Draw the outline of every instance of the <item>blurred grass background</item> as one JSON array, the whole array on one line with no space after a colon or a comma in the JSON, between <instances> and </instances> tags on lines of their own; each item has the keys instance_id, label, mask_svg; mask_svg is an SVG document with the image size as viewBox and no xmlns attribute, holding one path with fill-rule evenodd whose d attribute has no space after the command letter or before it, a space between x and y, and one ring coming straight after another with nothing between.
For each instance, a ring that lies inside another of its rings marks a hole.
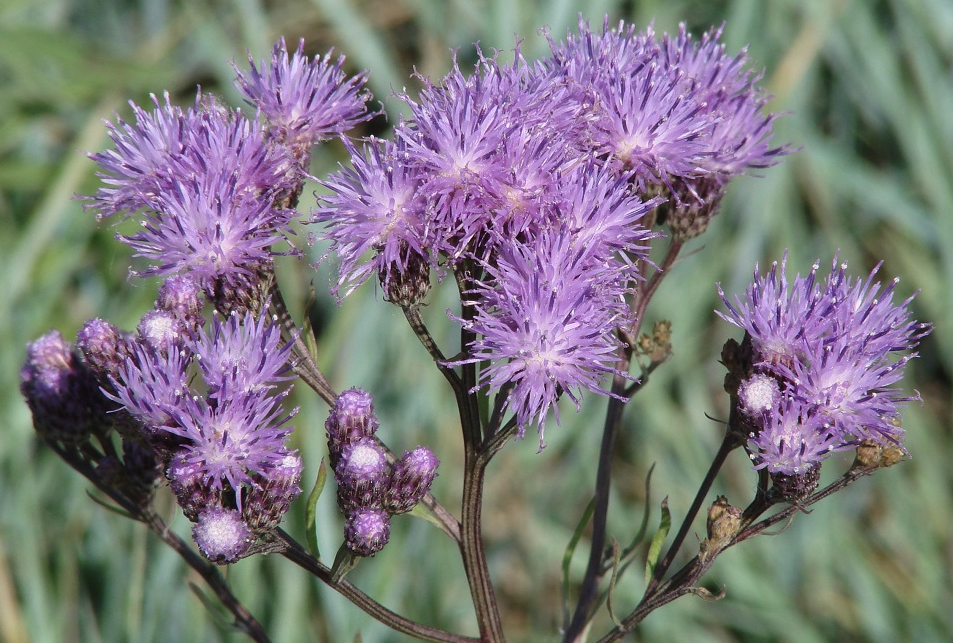
<instances>
[{"instance_id":1,"label":"blurred grass background","mask_svg":"<svg viewBox=\"0 0 953 643\"><path fill-rule=\"evenodd\" d=\"M817 257L826 264L837 250L861 276L883 258L882 280L899 275L901 296L921 290L914 304L918 318L936 324L903 385L921 392L925 402L904 412L911 460L859 483L799 517L780 536L757 539L723 555L706 581L710 589L727 588L727 597L712 604L688 596L650 616L635 641L947 641L953 639L953 485L950 371L953 355L953 4L945 0L688 0L511 2L506 0L5 0L0 8L0 352L0 639L3 643L97 641L241 641L187 589L196 579L148 533L90 502L88 484L37 442L16 379L27 342L54 327L70 338L93 315L131 329L154 298L154 285L126 281L130 253L72 197L95 191L94 165L82 154L108 145L101 118L128 114L127 98L144 105L150 92L168 91L188 104L197 84L237 104L229 61L266 56L276 37L305 38L311 54L334 46L355 70L371 69L371 88L393 116L392 89L414 89L411 70L439 78L457 48L462 62L472 60L472 43L509 50L519 33L527 58L546 53L541 25L561 37L580 11L598 26L603 14L670 31L685 20L696 34L725 20L729 51L746 46L774 96L773 111L791 111L777 124L777 139L804 148L759 178L741 178L731 189L720 216L668 278L649 316L674 320L674 355L626 412L627 432L620 446L610 530L622 543L632 536L642 513L645 471L656 462L651 503L668 494L675 520L682 516L720 438L720 427L704 416L726 417L719 349L734 329L715 317L717 280L731 293L743 288L756 261L765 265L789 249L791 268L804 272ZM560 557L591 490L604 400L590 398L582 416L565 409L563 427L549 426L546 450L537 455L535 438L508 446L491 468L485 530L511 641L558 641ZM337 389L360 385L376 395L384 439L396 450L427 442L444 461L434 492L452 508L458 507L459 432L446 389L395 309L379 302L371 284L338 308L327 297L328 273L283 261L278 276L299 312L312 278L320 296L315 314L324 365ZM461 567L448 540L421 520L397 519L391 545L351 574L360 585L387 605L435 625L475 632ZM280 558L245 560L227 570L236 591L278 641L350 641L359 630L365 642L402 641ZM311 480L325 451L322 423L327 410L299 389L298 440ZM749 466L739 454L729 464L719 489L735 504L746 504L755 486ZM319 539L327 557L340 543L340 522L330 493L322 501ZM454 336L443 315L453 295L443 287L426 312L446 347ZM617 610L634 605L642 589L639 569L618 587ZM341 151L332 145L313 159L317 175L334 168ZM301 537L301 506L293 510L287 528ZM173 526L185 535L189 525L179 516Z\"/></svg>"}]
</instances>

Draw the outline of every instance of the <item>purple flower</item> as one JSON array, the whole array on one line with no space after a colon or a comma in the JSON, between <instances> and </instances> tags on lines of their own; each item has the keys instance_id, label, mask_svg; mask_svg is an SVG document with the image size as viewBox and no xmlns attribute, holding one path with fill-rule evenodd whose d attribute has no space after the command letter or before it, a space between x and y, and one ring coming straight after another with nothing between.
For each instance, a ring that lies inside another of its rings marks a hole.
<instances>
[{"instance_id":1,"label":"purple flower","mask_svg":"<svg viewBox=\"0 0 953 643\"><path fill-rule=\"evenodd\" d=\"M171 104L167 93L163 104L153 95L154 110L150 113L130 102L135 115L135 125L119 119L117 124L106 123L115 149L89 155L100 167L99 175L108 187L101 188L91 200L102 218L121 212L129 214L145 208L154 208L154 198L173 189L176 183L193 175L207 176L224 175L236 184L235 192L261 194L291 186L295 178L287 150L267 144L263 131L258 124L217 105L211 98L205 99L199 93L193 107L186 110Z\"/></svg>"},{"instance_id":2,"label":"purple flower","mask_svg":"<svg viewBox=\"0 0 953 643\"><path fill-rule=\"evenodd\" d=\"M412 258L427 258L432 252L429 238L428 205L421 190L423 168L410 154L401 138L394 142L371 138L360 151L346 140L345 144L351 154L351 167L329 177L324 184L333 194L322 198L323 203L313 212L312 221L326 224L328 229L319 237L331 241L330 251L337 254L339 280L332 290L344 298L371 275L408 272ZM370 260L364 259L369 250L375 253Z\"/></svg>"},{"instance_id":3,"label":"purple flower","mask_svg":"<svg viewBox=\"0 0 953 643\"><path fill-rule=\"evenodd\" d=\"M267 119L273 132L279 139L298 149L305 148L346 131L377 114L367 112L365 103L372 97L362 89L368 76L364 73L348 78L343 69L344 56L331 63L331 51L322 58L315 56L311 61L304 53L304 40L299 41L298 49L290 56L283 37L274 47L270 63L262 61L259 67L249 55L250 72L246 74L236 67L237 78L236 85L252 105L260 110Z\"/></svg>"},{"instance_id":4,"label":"purple flower","mask_svg":"<svg viewBox=\"0 0 953 643\"><path fill-rule=\"evenodd\" d=\"M750 438L747 446L757 469L766 468L769 472L792 476L805 474L815 468L832 450L847 448L831 426L825 424L824 418L813 413L811 409L793 398L789 398L768 414L760 431Z\"/></svg>"},{"instance_id":5,"label":"purple flower","mask_svg":"<svg viewBox=\"0 0 953 643\"><path fill-rule=\"evenodd\" d=\"M736 295L734 305L730 302L719 284L718 291L728 310L727 314L715 311L720 317L746 331L751 337L757 363L772 364L793 362L804 344L813 344L826 334L832 322L830 298L825 298L816 283L817 262L806 277L796 276L793 285L788 284L785 253L779 275L777 262L773 263L769 272L764 277L760 276L756 265L752 283L748 287L743 299Z\"/></svg>"},{"instance_id":6,"label":"purple flower","mask_svg":"<svg viewBox=\"0 0 953 643\"><path fill-rule=\"evenodd\" d=\"M261 395L245 394L229 398L214 407L200 398L187 398L168 411L176 424L159 428L182 439L181 450L184 465L193 465L201 471L205 481L211 487L224 489L226 484L235 492L237 506L241 507L241 486L252 482L251 474L266 472L281 463L290 452L284 444L292 429L288 424L296 410L286 415L279 404L283 396L266 397Z\"/></svg>"},{"instance_id":7,"label":"purple flower","mask_svg":"<svg viewBox=\"0 0 953 643\"><path fill-rule=\"evenodd\" d=\"M910 297L896 306L890 298L896 281L885 289L873 281L876 268L866 280L851 281L846 274L846 263L839 266L835 257L831 272L821 284L817 280L817 263L807 278L797 277L789 288L783 261L779 277L776 263L764 279L757 274L743 299L736 297L734 306L718 288L730 314L718 314L746 331L754 351L750 363L740 368L754 373L739 386L738 397L743 410L756 420L747 446L758 467L783 476L802 476L818 467L828 452L856 447L861 441L870 440L883 446L901 447L905 435L900 425L899 408L920 396L904 396L897 386L907 362L917 354L911 352L931 328L911 319ZM798 494L811 487L804 481L787 481L778 487L793 483ZM771 381L779 390L772 391Z\"/></svg>"},{"instance_id":8,"label":"purple flower","mask_svg":"<svg viewBox=\"0 0 953 643\"><path fill-rule=\"evenodd\" d=\"M237 395L263 393L274 388L277 383L292 379L290 358L292 342L282 343L280 324L266 313L256 317L249 312L242 315L232 311L223 322L217 314L213 319L213 328L209 334L202 328L191 346L211 398L221 399Z\"/></svg>"},{"instance_id":9,"label":"purple flower","mask_svg":"<svg viewBox=\"0 0 953 643\"><path fill-rule=\"evenodd\" d=\"M614 365L619 344L613 330L628 320L628 310L623 297L626 266L620 262L594 261L587 247L575 245L571 234L544 234L532 246L517 244L501 248L496 265L485 267L488 278L475 286L474 315L472 322L464 322L478 337L468 348L469 357L459 363L491 360L490 366L481 371L480 385L494 391L506 391L506 406L515 413L521 437L526 426L535 422L543 440L543 424L550 408L554 410L558 422L557 398L564 392L578 407L583 389L609 395L600 382L604 376L617 373Z\"/></svg>"},{"instance_id":10,"label":"purple flower","mask_svg":"<svg viewBox=\"0 0 953 643\"><path fill-rule=\"evenodd\" d=\"M232 563L244 557L254 540L252 532L242 520L241 514L236 510L219 507L211 507L198 516L198 520L192 529L193 538L203 555L212 562L223 564Z\"/></svg>"},{"instance_id":11,"label":"purple flower","mask_svg":"<svg viewBox=\"0 0 953 643\"><path fill-rule=\"evenodd\" d=\"M191 362L191 354L183 349L161 353L137 343L133 348L129 357L121 367L112 383L116 393L108 396L120 404L151 433L159 427L173 425L172 411L193 394L189 386L188 368Z\"/></svg>"}]
</instances>

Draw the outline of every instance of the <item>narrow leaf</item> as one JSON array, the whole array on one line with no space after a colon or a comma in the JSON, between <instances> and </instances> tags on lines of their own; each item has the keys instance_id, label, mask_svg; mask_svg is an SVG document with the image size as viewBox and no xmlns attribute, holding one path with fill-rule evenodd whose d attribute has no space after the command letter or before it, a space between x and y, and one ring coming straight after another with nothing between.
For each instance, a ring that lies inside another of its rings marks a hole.
<instances>
[{"instance_id":1,"label":"narrow leaf","mask_svg":"<svg viewBox=\"0 0 953 643\"><path fill-rule=\"evenodd\" d=\"M662 546L666 539L671 526L671 516L668 507L668 499L666 495L661 504L661 518L659 527L652 539L647 557L646 566L646 584L650 583L652 578L661 552Z\"/></svg>"},{"instance_id":2,"label":"narrow leaf","mask_svg":"<svg viewBox=\"0 0 953 643\"><path fill-rule=\"evenodd\" d=\"M612 599L616 582L618 577L622 551L617 541L613 538L612 542L613 562L609 586L606 599L606 604L609 615L616 627L621 628L623 623L615 616Z\"/></svg>"},{"instance_id":3,"label":"narrow leaf","mask_svg":"<svg viewBox=\"0 0 953 643\"><path fill-rule=\"evenodd\" d=\"M570 615L568 606L569 586L569 570L572 557L585 529L591 518L595 507L595 496L589 502L578 524L574 533L565 550L562 565L562 600L564 627L568 627Z\"/></svg>"},{"instance_id":4,"label":"narrow leaf","mask_svg":"<svg viewBox=\"0 0 953 643\"><path fill-rule=\"evenodd\" d=\"M322 458L315 484L308 498L306 510L306 537L309 551L320 561L320 555L317 541L316 530L316 506L325 486L327 475L327 469L323 458Z\"/></svg>"},{"instance_id":5,"label":"narrow leaf","mask_svg":"<svg viewBox=\"0 0 953 643\"><path fill-rule=\"evenodd\" d=\"M342 580L348 572L355 568L361 558L355 555L347 549L346 545L342 544L337 553L331 569L331 584L337 584Z\"/></svg>"},{"instance_id":6,"label":"narrow leaf","mask_svg":"<svg viewBox=\"0 0 953 643\"><path fill-rule=\"evenodd\" d=\"M645 484L645 504L641 523L638 531L628 546L622 550L621 558L625 559L634 552L636 548L640 545L646 534L650 516L651 501L650 488L651 477L654 471L655 464L653 462L647 474Z\"/></svg>"}]
</instances>

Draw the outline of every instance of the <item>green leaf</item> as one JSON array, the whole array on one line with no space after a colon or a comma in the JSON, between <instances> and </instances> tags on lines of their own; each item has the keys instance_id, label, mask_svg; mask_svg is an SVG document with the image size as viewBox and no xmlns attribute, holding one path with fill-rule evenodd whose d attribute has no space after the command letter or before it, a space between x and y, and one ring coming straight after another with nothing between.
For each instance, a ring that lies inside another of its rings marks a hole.
<instances>
[{"instance_id":1,"label":"green leaf","mask_svg":"<svg viewBox=\"0 0 953 643\"><path fill-rule=\"evenodd\" d=\"M355 568L361 558L350 551L345 544L342 544L338 550L331 568L331 584L337 584L342 580L348 572Z\"/></svg>"},{"instance_id":2,"label":"green leaf","mask_svg":"<svg viewBox=\"0 0 953 643\"><path fill-rule=\"evenodd\" d=\"M661 504L661 518L659 527L652 539L647 557L646 566L646 585L650 582L653 576L663 544L669 532L671 525L671 516L668 507L668 498L666 495Z\"/></svg>"},{"instance_id":3,"label":"green leaf","mask_svg":"<svg viewBox=\"0 0 953 643\"><path fill-rule=\"evenodd\" d=\"M322 458L315 484L308 498L306 510L306 537L309 550L315 557L316 559L320 560L320 555L317 541L316 530L316 508L318 500L322 493L326 482L327 474L326 466L323 458Z\"/></svg>"},{"instance_id":4,"label":"green leaf","mask_svg":"<svg viewBox=\"0 0 953 643\"><path fill-rule=\"evenodd\" d=\"M124 517L135 521L139 521L138 517L130 513L126 510L122 508L107 502L106 500L99 498L88 491L86 492L87 496L97 504L110 511Z\"/></svg>"},{"instance_id":5,"label":"green leaf","mask_svg":"<svg viewBox=\"0 0 953 643\"><path fill-rule=\"evenodd\" d=\"M579 542L586 526L589 522L594 511L595 505L595 495L589 502L578 524L574 533L565 550L562 565L562 592L563 614L564 623L568 626L569 620L568 596L569 594L569 571L570 565L575 549Z\"/></svg>"},{"instance_id":6,"label":"green leaf","mask_svg":"<svg viewBox=\"0 0 953 643\"><path fill-rule=\"evenodd\" d=\"M647 474L645 484L645 497L646 499L643 512L642 520L638 531L628 546L622 550L621 559L625 559L632 554L645 537L650 516L651 499L650 492L650 483L652 475L654 471L655 464L653 462Z\"/></svg>"}]
</instances>

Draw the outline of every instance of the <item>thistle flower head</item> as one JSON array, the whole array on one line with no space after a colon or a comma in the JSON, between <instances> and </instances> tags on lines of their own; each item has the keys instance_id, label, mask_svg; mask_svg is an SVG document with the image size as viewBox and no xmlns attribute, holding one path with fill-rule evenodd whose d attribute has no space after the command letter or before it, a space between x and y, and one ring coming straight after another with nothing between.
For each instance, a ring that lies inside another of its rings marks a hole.
<instances>
[{"instance_id":1,"label":"thistle flower head","mask_svg":"<svg viewBox=\"0 0 953 643\"><path fill-rule=\"evenodd\" d=\"M470 346L467 361L491 360L490 366L481 372L480 385L492 390L507 392L507 407L515 413L521 434L527 425L535 423L540 431L541 447L543 423L551 407L558 414L555 403L563 392L579 406L583 389L609 395L599 381L606 375L615 373L614 365L618 343L613 330L628 317L623 297L625 279L619 280L619 272L625 272L625 264L594 261L586 246L575 246L571 234L541 235L532 246L517 244L501 249L495 266L486 266L488 278L475 286L472 304L475 310L472 321L464 323L479 336Z\"/></svg>"},{"instance_id":2,"label":"thistle flower head","mask_svg":"<svg viewBox=\"0 0 953 643\"><path fill-rule=\"evenodd\" d=\"M176 350L182 346L185 340L185 325L170 311L153 309L142 316L137 327L137 333L140 341L153 350L162 353Z\"/></svg>"},{"instance_id":3,"label":"thistle flower head","mask_svg":"<svg viewBox=\"0 0 953 643\"><path fill-rule=\"evenodd\" d=\"M385 274L385 281L394 273L404 274L410 271L415 260L426 265L431 254L427 199L421 189L424 169L407 149L402 138L392 142L371 138L360 151L349 142L344 142L351 155L351 167L330 176L324 185L332 192L313 213L311 222L327 224L325 231L317 236L331 242L330 250L338 256L338 281L333 291L343 297L372 275ZM364 258L370 250L375 254L369 261Z\"/></svg>"},{"instance_id":4,"label":"thistle flower head","mask_svg":"<svg viewBox=\"0 0 953 643\"><path fill-rule=\"evenodd\" d=\"M223 321L218 315L214 315L211 332L199 331L191 347L195 355L210 398L217 399L238 395L265 392L275 387L277 383L292 379L290 357L292 344L282 342L281 329L275 318L262 314L257 317L249 312L241 315L234 311Z\"/></svg>"},{"instance_id":5,"label":"thistle flower head","mask_svg":"<svg viewBox=\"0 0 953 643\"><path fill-rule=\"evenodd\" d=\"M198 467L209 486L221 489L228 487L235 492L237 507L242 507L242 486L253 482L251 474L265 472L280 464L289 453L284 441L293 429L287 424L293 414L285 414L279 404L281 397L267 397L251 394L240 394L214 406L201 399L187 398L169 412L175 422L175 426L163 426L161 429L181 439L181 451L184 463Z\"/></svg>"},{"instance_id":6,"label":"thistle flower head","mask_svg":"<svg viewBox=\"0 0 953 643\"><path fill-rule=\"evenodd\" d=\"M291 55L283 38L275 44L270 62L262 61L258 66L250 55L248 74L236 67L236 86L246 97L250 104L260 110L268 121L273 134L296 149L305 149L321 141L343 133L376 114L367 112L366 103L372 96L363 89L367 79L366 72L349 78L343 68L344 56L332 62L332 52L310 59L304 53L304 40L300 40L297 48Z\"/></svg>"}]
</instances>

